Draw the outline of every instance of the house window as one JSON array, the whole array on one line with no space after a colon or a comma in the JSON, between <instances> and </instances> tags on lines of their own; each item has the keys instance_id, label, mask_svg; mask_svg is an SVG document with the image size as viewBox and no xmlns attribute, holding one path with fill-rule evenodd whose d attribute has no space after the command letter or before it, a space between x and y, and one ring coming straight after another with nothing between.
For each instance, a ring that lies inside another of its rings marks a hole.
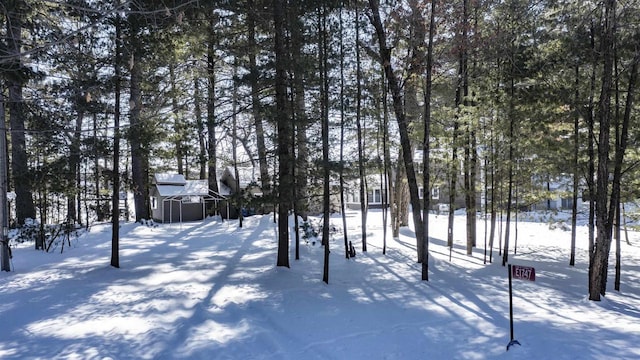
<instances>
[{"instance_id":1,"label":"house window","mask_svg":"<svg viewBox=\"0 0 640 360\"><path fill-rule=\"evenodd\" d=\"M419 187L418 190L419 198L422 199L424 198L424 189L423 187Z\"/></svg>"},{"instance_id":2,"label":"house window","mask_svg":"<svg viewBox=\"0 0 640 360\"><path fill-rule=\"evenodd\" d=\"M157 197L152 197L150 198L151 208L152 210L156 210L158 208L158 204Z\"/></svg>"},{"instance_id":3,"label":"house window","mask_svg":"<svg viewBox=\"0 0 640 360\"><path fill-rule=\"evenodd\" d=\"M382 189L372 189L374 190L369 190L367 196L368 203L372 204L377 204L382 203L381 190Z\"/></svg>"},{"instance_id":4,"label":"house window","mask_svg":"<svg viewBox=\"0 0 640 360\"><path fill-rule=\"evenodd\" d=\"M440 191L439 187L435 187L431 189L431 198L436 200L440 198Z\"/></svg>"}]
</instances>

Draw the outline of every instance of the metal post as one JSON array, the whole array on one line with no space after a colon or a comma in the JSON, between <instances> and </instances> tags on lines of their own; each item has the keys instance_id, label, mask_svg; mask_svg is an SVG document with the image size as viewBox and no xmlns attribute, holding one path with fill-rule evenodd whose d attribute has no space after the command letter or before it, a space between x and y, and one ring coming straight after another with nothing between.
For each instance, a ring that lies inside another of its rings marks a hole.
<instances>
[{"instance_id":1,"label":"metal post","mask_svg":"<svg viewBox=\"0 0 640 360\"><path fill-rule=\"evenodd\" d=\"M509 296L510 318L510 341L506 348L507 352L511 346L514 345L521 345L518 341L514 339L514 334L513 315L513 311L512 288L512 265L508 264L509 291Z\"/></svg>"},{"instance_id":2,"label":"metal post","mask_svg":"<svg viewBox=\"0 0 640 360\"><path fill-rule=\"evenodd\" d=\"M508 270L509 292L509 299L510 321L510 341L514 341L514 334L513 317L513 313L512 286L512 265L508 263Z\"/></svg>"}]
</instances>

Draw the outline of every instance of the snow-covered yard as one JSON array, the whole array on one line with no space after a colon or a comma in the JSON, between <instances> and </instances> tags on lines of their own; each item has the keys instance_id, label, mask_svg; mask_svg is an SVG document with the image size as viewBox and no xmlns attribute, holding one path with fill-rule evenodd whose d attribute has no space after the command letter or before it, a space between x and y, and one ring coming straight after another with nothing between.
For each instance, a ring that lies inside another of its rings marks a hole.
<instances>
[{"instance_id":1,"label":"snow-covered yard","mask_svg":"<svg viewBox=\"0 0 640 360\"><path fill-rule=\"evenodd\" d=\"M0 316L3 336L0 340L0 359L481 359L640 359L640 234L631 231L631 247L623 242L622 292L613 291L613 272L604 302L587 301L587 228L580 226L576 267L568 267L570 232L546 222L522 222L518 224L517 256L510 252L510 263L536 267L536 282L513 280L515 338L522 344L505 351L510 339L507 269L501 266L496 243L493 263L484 264L484 221L478 221L478 246L471 257L464 250L464 217L456 216L456 242L450 262L446 245L446 217L430 216L431 234L430 282L421 281L412 230L403 229L400 239L387 239L387 255L382 255L382 213L371 211L368 220L368 253L361 253L359 215L353 213L348 217L350 237L359 252L355 259L345 260L342 236L332 239L329 284L322 283L323 248L302 241L300 260L296 261L291 245L291 268L276 268L276 228L271 215L246 218L242 229L234 221L222 223L213 219L198 222L151 227L126 223L121 230L121 269L109 267L111 226L97 224L62 253L35 252L30 243L14 248L13 271L0 273Z\"/></svg>"}]
</instances>

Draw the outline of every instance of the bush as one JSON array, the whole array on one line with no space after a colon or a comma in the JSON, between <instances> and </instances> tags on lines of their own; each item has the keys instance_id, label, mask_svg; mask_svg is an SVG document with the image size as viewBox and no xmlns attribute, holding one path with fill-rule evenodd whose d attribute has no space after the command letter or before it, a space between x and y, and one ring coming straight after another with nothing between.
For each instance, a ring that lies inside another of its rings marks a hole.
<instances>
[{"instance_id":1,"label":"bush","mask_svg":"<svg viewBox=\"0 0 640 360\"><path fill-rule=\"evenodd\" d=\"M9 241L15 243L35 242L41 240L44 251L49 252L54 250L61 244L61 253L64 249L65 242L71 247L71 239L78 237L81 229L74 224L67 223L42 225L37 221L33 219L26 219L25 224L11 231L9 235Z\"/></svg>"}]
</instances>

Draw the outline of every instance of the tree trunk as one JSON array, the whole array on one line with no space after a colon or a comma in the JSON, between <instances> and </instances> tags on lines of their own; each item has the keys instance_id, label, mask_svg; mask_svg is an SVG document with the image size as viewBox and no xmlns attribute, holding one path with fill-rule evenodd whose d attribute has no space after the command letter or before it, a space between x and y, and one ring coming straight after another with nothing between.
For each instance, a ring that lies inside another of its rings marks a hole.
<instances>
[{"instance_id":1,"label":"tree trunk","mask_svg":"<svg viewBox=\"0 0 640 360\"><path fill-rule=\"evenodd\" d=\"M424 228L423 232L424 238L422 252L422 280L429 281L429 276L428 271L429 267L428 263L429 257L429 219L431 192L430 183L430 138L432 87L433 49L433 44L435 33L435 12L436 0L431 0L430 18L426 64L425 69L426 74L424 96L424 115L423 160L423 224Z\"/></svg>"},{"instance_id":2,"label":"tree trunk","mask_svg":"<svg viewBox=\"0 0 640 360\"><path fill-rule=\"evenodd\" d=\"M389 115L387 99L387 88L385 82L384 70L381 79L382 90L383 120L383 142L384 164L384 173L385 185L382 186L386 188L387 206L383 208L383 254L386 254L387 234L387 224L389 216L388 216L390 209L393 205L395 200L393 188L393 184L391 170L391 164L390 151L388 142L389 130L388 124L389 120ZM393 210L391 210L391 217L393 220Z\"/></svg>"},{"instance_id":3,"label":"tree trunk","mask_svg":"<svg viewBox=\"0 0 640 360\"><path fill-rule=\"evenodd\" d=\"M308 149L307 130L309 126L309 120L306 112L305 93L305 78L306 64L302 56L304 52L303 25L300 19L300 5L290 7L290 19L291 25L294 30L290 32L292 50L288 56L290 56L293 69L292 90L294 98L293 105L293 111L295 118L297 156L296 163L296 205L298 213L305 221L308 217L309 202L308 179L309 158Z\"/></svg>"},{"instance_id":4,"label":"tree trunk","mask_svg":"<svg viewBox=\"0 0 640 360\"><path fill-rule=\"evenodd\" d=\"M471 248L477 246L477 206L476 201L478 193L476 188L477 180L478 159L476 131L472 129L469 133L470 158L469 159L470 163L468 167L469 173L468 189L466 191L468 199L467 212L467 254L471 254ZM517 223L516 225L516 241L517 239ZM516 223L517 221L517 212L516 214Z\"/></svg>"},{"instance_id":5,"label":"tree trunk","mask_svg":"<svg viewBox=\"0 0 640 360\"><path fill-rule=\"evenodd\" d=\"M589 264L589 280L592 276L593 262L595 251L595 202L596 192L594 176L595 172L595 150L594 146L595 132L595 115L594 110L595 106L596 78L596 74L598 70L598 52L595 45L595 26L592 22L590 30L590 42L592 53L592 71L590 80L589 99L587 113L588 135L588 164L587 181L589 196L588 244ZM592 283L590 279L588 285L590 294Z\"/></svg>"},{"instance_id":6,"label":"tree trunk","mask_svg":"<svg viewBox=\"0 0 640 360\"><path fill-rule=\"evenodd\" d=\"M457 190L458 164L458 156L457 152L458 144L458 137L464 134L460 134L460 120L462 112L467 110L461 109L461 105L466 105L466 98L468 95L468 55L467 43L468 15L467 10L468 4L468 0L463 0L463 13L460 27L461 31L458 48L458 72L455 96L456 115L454 117L452 141L452 156L449 175L449 210L447 238L447 244L451 249L453 245L454 213ZM470 231L469 200L469 186L470 181L469 177L470 153L467 125L462 127L466 130L466 136L462 136L464 140L464 186L465 206L467 210L467 218L466 222L467 230L467 254L471 254L472 240Z\"/></svg>"},{"instance_id":7,"label":"tree trunk","mask_svg":"<svg viewBox=\"0 0 640 360\"><path fill-rule=\"evenodd\" d=\"M454 215L456 207L455 202L457 190L457 178L459 169L458 166L457 143L459 128L459 122L456 114L454 118L452 141L452 153L450 166L448 179L449 181L449 191L448 206L449 206L447 234L447 244L451 249L453 246Z\"/></svg>"},{"instance_id":8,"label":"tree trunk","mask_svg":"<svg viewBox=\"0 0 640 360\"><path fill-rule=\"evenodd\" d=\"M409 48L410 54L410 62L407 71L407 78L404 84L404 97L406 121L411 131L420 127L419 124L421 115L425 115L423 108L422 112L418 103L418 94L420 87L424 85L424 69L425 61L424 56L425 30L424 18L422 14L422 5L415 0L410 0L409 5L411 12L409 16L410 26ZM424 242L426 234L424 234L424 219L421 225L423 228L421 232L423 236L416 238L417 261L422 264L424 257ZM429 193L429 189L423 188L423 194ZM424 201L419 205L422 212ZM425 119L422 119L423 131ZM425 144L422 145L423 154ZM413 144L410 145L413 150ZM428 196L424 196L424 200Z\"/></svg>"},{"instance_id":9,"label":"tree trunk","mask_svg":"<svg viewBox=\"0 0 640 360\"><path fill-rule=\"evenodd\" d=\"M403 156L402 151L399 151L397 163L395 166L395 179L393 183L392 200L391 202L392 206L392 217L391 215L393 237L398 239L401 226L408 226L408 210L409 204L408 197L408 184L406 176L406 169L402 161Z\"/></svg>"},{"instance_id":10,"label":"tree trunk","mask_svg":"<svg viewBox=\"0 0 640 360\"><path fill-rule=\"evenodd\" d=\"M299 223L298 202L297 194L295 190L297 187L298 181L296 177L297 175L295 163L296 159L295 157L296 151L295 152L296 144L296 135L294 130L292 136L291 144L292 162L292 185L293 189L291 193L292 197L292 203L294 219L295 252L295 260L300 260L300 230ZM293 122L295 123L295 115L294 115ZM295 124L291 126L295 128Z\"/></svg>"},{"instance_id":11,"label":"tree trunk","mask_svg":"<svg viewBox=\"0 0 640 360\"><path fill-rule=\"evenodd\" d=\"M475 150L475 133L472 129L471 119L465 116L464 127L464 190L466 214L466 251L467 255L471 255L476 241L476 218L475 199L476 195L475 184L476 151ZM468 36L469 19L468 8L468 0L463 0L463 8L460 45L459 62L459 72L458 76L459 80L458 88L456 92L456 106L464 105L463 111L466 112L466 108L469 104L467 99L469 86L468 61L468 49L469 45Z\"/></svg>"},{"instance_id":12,"label":"tree trunk","mask_svg":"<svg viewBox=\"0 0 640 360\"><path fill-rule=\"evenodd\" d=\"M573 135L574 139L573 178L572 200L571 235L570 257L569 266L575 266L575 251L577 227L577 206L579 187L579 152L580 148L579 143L579 123L580 113L578 109L579 95L579 82L580 78L579 71L579 67L576 63L575 72L574 117L574 131Z\"/></svg>"},{"instance_id":13,"label":"tree trunk","mask_svg":"<svg viewBox=\"0 0 640 360\"><path fill-rule=\"evenodd\" d=\"M345 129L345 122L346 118L345 113L345 75L344 70L345 66L344 61L345 55L344 42L342 37L340 37L339 45L340 49L340 164L339 171L340 193L341 214L342 220L344 245L345 249L345 258L350 259L350 253L348 243L347 222L346 215L344 170L345 166L344 159ZM343 24L343 7L341 6L339 10L339 19L340 33L343 33L344 29Z\"/></svg>"},{"instance_id":14,"label":"tree trunk","mask_svg":"<svg viewBox=\"0 0 640 360\"><path fill-rule=\"evenodd\" d=\"M260 91L259 82L259 70L257 64L258 53L259 49L256 40L256 27L255 23L257 15L254 0L249 0L248 5L247 24L249 32L248 37L250 54L249 55L250 76L252 111L256 133L256 142L258 154L258 159L260 175L260 181L264 197L268 199L271 195L271 179L269 175L265 137L263 122L263 115L259 95Z\"/></svg>"},{"instance_id":15,"label":"tree trunk","mask_svg":"<svg viewBox=\"0 0 640 360\"><path fill-rule=\"evenodd\" d=\"M598 110L599 135L598 140L598 161L596 185L596 222L597 232L593 260L591 266L590 281L591 285L589 295L589 300L600 301L600 296L605 294L606 288L609 252L611 244L611 225L609 212L614 210L608 207L609 160L611 115L611 102L613 83L613 57L615 29L615 17L616 0L605 0L604 4L605 8L605 17L600 50L603 55L603 63L602 82Z\"/></svg>"},{"instance_id":16,"label":"tree trunk","mask_svg":"<svg viewBox=\"0 0 640 360\"><path fill-rule=\"evenodd\" d=\"M627 244L627 245L631 245L628 234L628 229L626 219L625 207L624 202L621 202L621 214L623 225L624 232L625 236L625 240Z\"/></svg>"},{"instance_id":17,"label":"tree trunk","mask_svg":"<svg viewBox=\"0 0 640 360\"><path fill-rule=\"evenodd\" d=\"M170 89L171 99L171 108L173 120L174 140L175 152L175 156L177 164L177 170L179 174L185 174L184 155L185 157L183 139L184 127L183 120L180 118L177 94L178 91L176 83L175 68L175 58L171 64L169 64L169 79L171 90Z\"/></svg>"},{"instance_id":18,"label":"tree trunk","mask_svg":"<svg viewBox=\"0 0 640 360\"><path fill-rule=\"evenodd\" d=\"M278 239L277 266L289 267L289 235L288 216L291 205L292 171L291 160L292 156L290 143L292 138L292 122L286 111L287 101L287 86L286 63L288 58L285 47L286 25L284 21L287 12L284 0L273 0L273 13L275 29L274 40L275 66L275 91L276 109L275 113L277 128L277 147L279 166L278 211Z\"/></svg>"},{"instance_id":19,"label":"tree trunk","mask_svg":"<svg viewBox=\"0 0 640 360\"><path fill-rule=\"evenodd\" d=\"M499 194L496 190L496 177L499 173L499 169L497 159L498 152L497 147L498 145L494 129L498 118L497 113L495 110L489 120L490 122L490 129L489 146L491 169L490 167L491 186L490 195L491 201L490 206L491 220L489 236L489 262L493 263L493 250L495 239L496 226L498 213L496 203L499 207L499 202L496 200ZM498 78L494 86L496 95L500 90L501 82ZM495 66L499 69L501 68L501 63L498 59ZM497 101L492 104L497 108Z\"/></svg>"},{"instance_id":20,"label":"tree trunk","mask_svg":"<svg viewBox=\"0 0 640 360\"><path fill-rule=\"evenodd\" d=\"M359 15L357 3L356 4L355 29L356 35L356 116L358 151L358 163L359 185L359 190L361 206L361 225L362 251L367 252L367 218L368 206L366 178L364 162L364 140L362 126L362 94L360 56L359 46L360 36Z\"/></svg>"},{"instance_id":21,"label":"tree trunk","mask_svg":"<svg viewBox=\"0 0 640 360\"><path fill-rule=\"evenodd\" d=\"M142 60L140 50L134 50L133 56L133 60L130 71L131 75L130 84L130 112L129 116L131 132L129 138L131 150L132 180L136 218L136 223L145 219L149 219L148 194L148 150L142 143L146 141L143 136L145 126L141 118L142 102L141 86L142 78Z\"/></svg>"},{"instance_id":22,"label":"tree trunk","mask_svg":"<svg viewBox=\"0 0 640 360\"><path fill-rule=\"evenodd\" d=\"M94 195L96 203L96 217L98 221L103 221L107 214L103 214L103 212L99 209L102 209L102 201L100 193L100 189L101 183L100 179L101 175L100 162L99 163L100 156L98 150L97 120L97 113L93 113L93 137L94 145L93 143L94 151L93 157L94 165L94 184L95 190ZM89 225L89 215L88 204L85 204L86 208L86 212L87 226ZM115 56L114 58L114 65L115 63ZM115 48L114 51L118 51Z\"/></svg>"},{"instance_id":23,"label":"tree trunk","mask_svg":"<svg viewBox=\"0 0 640 360\"><path fill-rule=\"evenodd\" d=\"M621 233L620 222L621 218L620 209L620 205L618 202L616 209L616 216L614 232L616 246L615 259L615 271L614 288L616 291L620 291L621 273Z\"/></svg>"},{"instance_id":24,"label":"tree trunk","mask_svg":"<svg viewBox=\"0 0 640 360\"><path fill-rule=\"evenodd\" d=\"M413 150L410 139L407 119L405 113L401 87L392 66L391 57L391 50L387 46L386 34L380 17L378 0L369 0L369 4L372 11L370 19L375 29L379 45L380 57L381 63L384 69L392 96L394 109L399 130L404 163L407 175L408 184L416 237L417 242L421 242L424 238L424 230L416 176L413 159Z\"/></svg>"},{"instance_id":25,"label":"tree trunk","mask_svg":"<svg viewBox=\"0 0 640 360\"><path fill-rule=\"evenodd\" d=\"M511 65L510 78L509 101L509 133L507 141L508 141L508 157L507 174L508 180L507 197L504 242L504 249L502 255L502 266L506 266L508 262L509 239L510 235L510 223L512 204L512 200L514 177L513 165L515 148L514 149L515 137L515 100L515 66L514 64L515 50L512 45L511 52Z\"/></svg>"},{"instance_id":26,"label":"tree trunk","mask_svg":"<svg viewBox=\"0 0 640 360\"><path fill-rule=\"evenodd\" d=\"M205 131L205 127L203 119L201 107L200 105L202 98L201 99L200 81L197 77L194 80L194 115L195 117L198 135L198 154L199 175L198 179L202 180L206 178L207 160L206 150Z\"/></svg>"},{"instance_id":27,"label":"tree trunk","mask_svg":"<svg viewBox=\"0 0 640 360\"><path fill-rule=\"evenodd\" d=\"M84 112L82 109L86 102L82 93L77 94L78 108L80 108L76 116L76 122L73 137L70 145L69 164L69 169L67 202L67 217L66 221L70 224L75 222L79 223L78 216L79 218L80 207L76 205L79 198L80 182L80 141Z\"/></svg>"},{"instance_id":28,"label":"tree trunk","mask_svg":"<svg viewBox=\"0 0 640 360\"><path fill-rule=\"evenodd\" d=\"M217 174L217 141L216 132L217 128L215 111L216 111L216 60L215 55L216 47L215 24L216 20L212 17L209 21L209 32L208 36L209 40L207 46L207 78L208 82L207 89L207 119L206 123L207 131L207 150L208 184L209 190L217 193L219 192ZM216 211L210 207L209 212L212 213ZM228 217L228 213L225 215Z\"/></svg>"},{"instance_id":29,"label":"tree trunk","mask_svg":"<svg viewBox=\"0 0 640 360\"><path fill-rule=\"evenodd\" d=\"M119 219L120 211L119 206L120 198L119 194L120 188L120 172L119 168L120 156L120 111L121 89L121 64L122 60L121 55L121 21L120 16L116 13L115 26L115 35L114 78L114 95L115 99L114 110L114 140L113 149L112 200L112 229L111 256L110 265L119 269L119 234L120 226Z\"/></svg>"},{"instance_id":30,"label":"tree trunk","mask_svg":"<svg viewBox=\"0 0 640 360\"><path fill-rule=\"evenodd\" d=\"M232 98L232 157L237 193L235 194L236 198L236 202L235 206L237 210L238 218L238 227L243 228L243 193L244 191L241 186L241 181L238 168L237 155L237 140L238 142L237 125L238 89L237 83L234 80ZM238 75L237 72L238 66L236 57L233 69L233 78L236 79Z\"/></svg>"},{"instance_id":31,"label":"tree trunk","mask_svg":"<svg viewBox=\"0 0 640 360\"><path fill-rule=\"evenodd\" d=\"M21 50L22 46L23 12L27 6L24 0L19 0L9 3L14 7L6 9L7 19L7 56L11 61L8 66L16 71L6 75L6 82L8 90L9 115L11 130L11 170L16 196L15 204L18 224L24 224L26 218L35 219L36 215L33 202L31 177L28 165L28 159L26 151L25 124L25 116L23 94L23 86L27 79L19 72L23 71Z\"/></svg>"},{"instance_id":32,"label":"tree trunk","mask_svg":"<svg viewBox=\"0 0 640 360\"><path fill-rule=\"evenodd\" d=\"M630 71L625 108L619 137L616 140L616 149L614 157L614 166L610 206L609 223L616 223L616 238L615 289L620 291L620 263L621 259L620 248L620 210L621 196L620 191L622 176L622 167L624 160L624 156L628 145L629 129L634 102L634 95L636 90L636 86L638 69L638 62L640 62L640 52L636 52ZM606 278L606 273L602 275Z\"/></svg>"},{"instance_id":33,"label":"tree trunk","mask_svg":"<svg viewBox=\"0 0 640 360\"><path fill-rule=\"evenodd\" d=\"M5 109L4 89L0 88L0 228L0 271L11 271L10 261L11 255L8 236L8 227L9 223L8 218L9 214L7 196L8 183L7 164L6 130Z\"/></svg>"},{"instance_id":34,"label":"tree trunk","mask_svg":"<svg viewBox=\"0 0 640 360\"><path fill-rule=\"evenodd\" d=\"M322 127L321 133L322 137L323 175L323 212L322 243L324 247L324 256L323 281L328 284L329 280L330 226L330 174L329 151L329 100L328 59L328 48L326 16L327 10L323 4L318 10L318 28L319 32L318 37L320 76L320 104Z\"/></svg>"}]
</instances>

